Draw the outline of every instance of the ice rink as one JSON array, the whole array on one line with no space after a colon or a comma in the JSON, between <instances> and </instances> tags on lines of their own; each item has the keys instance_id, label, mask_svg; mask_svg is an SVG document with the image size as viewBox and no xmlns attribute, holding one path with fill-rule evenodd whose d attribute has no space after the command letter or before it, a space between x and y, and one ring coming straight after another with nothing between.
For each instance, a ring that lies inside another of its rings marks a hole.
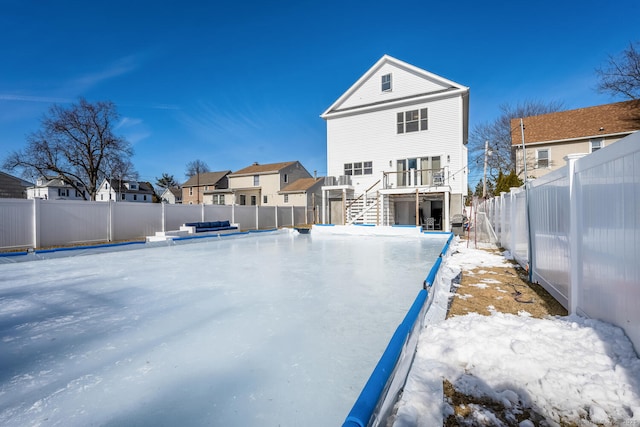
<instances>
[{"instance_id":1,"label":"ice rink","mask_svg":"<svg viewBox=\"0 0 640 427\"><path fill-rule=\"evenodd\" d=\"M134 426L340 426L395 331L417 294L448 236L347 236L301 235L284 231L211 239L198 243L0 265L0 424L4 426Z\"/></svg>"}]
</instances>

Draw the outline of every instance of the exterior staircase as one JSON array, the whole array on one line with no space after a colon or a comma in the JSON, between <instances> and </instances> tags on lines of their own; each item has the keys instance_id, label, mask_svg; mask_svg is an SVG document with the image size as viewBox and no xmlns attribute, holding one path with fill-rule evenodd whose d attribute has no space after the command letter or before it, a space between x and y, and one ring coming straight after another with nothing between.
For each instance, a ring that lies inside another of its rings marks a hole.
<instances>
[{"instance_id":1,"label":"exterior staircase","mask_svg":"<svg viewBox=\"0 0 640 427\"><path fill-rule=\"evenodd\" d=\"M379 180L365 191L366 192L356 197L347 199L346 220L346 225L359 224L370 224L383 225L384 214L388 213L391 218L393 218L393 212L389 212L389 207L393 207L388 202L388 198L385 198L385 206L381 206L379 191L375 188L382 182Z\"/></svg>"}]
</instances>

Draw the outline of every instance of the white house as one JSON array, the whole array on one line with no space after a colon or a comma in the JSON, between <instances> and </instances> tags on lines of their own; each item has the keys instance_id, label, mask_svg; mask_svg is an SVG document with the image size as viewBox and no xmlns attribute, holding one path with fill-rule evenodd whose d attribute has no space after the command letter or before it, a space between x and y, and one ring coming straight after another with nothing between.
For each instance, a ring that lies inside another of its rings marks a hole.
<instances>
[{"instance_id":1,"label":"white house","mask_svg":"<svg viewBox=\"0 0 640 427\"><path fill-rule=\"evenodd\" d=\"M323 189L323 223L347 223L363 222L389 225L400 224L429 226L428 228L449 230L451 215L462 212L467 191L467 155L469 88L389 56L384 55L321 115L327 125L327 171L329 176Z\"/></svg>"},{"instance_id":2,"label":"white house","mask_svg":"<svg viewBox=\"0 0 640 427\"><path fill-rule=\"evenodd\" d=\"M105 179L99 187L96 196L96 201L107 201L111 200L119 202L121 201L151 203L153 200L154 191L150 184L145 182L130 181L113 179L109 180Z\"/></svg>"},{"instance_id":3,"label":"white house","mask_svg":"<svg viewBox=\"0 0 640 427\"><path fill-rule=\"evenodd\" d=\"M162 202L172 204L182 204L182 188L179 186L174 186L165 189L163 193L161 194L160 198Z\"/></svg>"},{"instance_id":4,"label":"white house","mask_svg":"<svg viewBox=\"0 0 640 427\"><path fill-rule=\"evenodd\" d=\"M27 187L27 198L30 199L63 200L89 200L89 196L88 192L80 182L77 182L76 185L79 189L74 188L71 184L60 177L44 176L37 179L36 185L31 187Z\"/></svg>"}]
</instances>

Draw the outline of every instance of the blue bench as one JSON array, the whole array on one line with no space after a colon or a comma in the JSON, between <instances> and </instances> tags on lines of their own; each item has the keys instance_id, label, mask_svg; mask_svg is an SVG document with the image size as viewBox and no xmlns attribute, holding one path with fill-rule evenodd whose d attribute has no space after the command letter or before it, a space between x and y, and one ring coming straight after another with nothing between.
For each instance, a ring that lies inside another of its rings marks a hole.
<instances>
[{"instance_id":1,"label":"blue bench","mask_svg":"<svg viewBox=\"0 0 640 427\"><path fill-rule=\"evenodd\" d=\"M187 227L193 227L196 233L201 232L207 232L229 230L235 230L239 228L237 226L231 225L229 221L213 221L211 222L199 222L185 223L184 226Z\"/></svg>"}]
</instances>

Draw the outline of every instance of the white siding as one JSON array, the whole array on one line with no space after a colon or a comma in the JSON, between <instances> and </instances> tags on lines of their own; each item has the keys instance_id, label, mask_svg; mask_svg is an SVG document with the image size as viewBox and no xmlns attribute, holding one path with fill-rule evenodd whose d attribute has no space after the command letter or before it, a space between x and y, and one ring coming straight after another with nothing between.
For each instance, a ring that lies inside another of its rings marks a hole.
<instances>
[{"instance_id":1,"label":"white siding","mask_svg":"<svg viewBox=\"0 0 640 427\"><path fill-rule=\"evenodd\" d=\"M466 164L466 150L463 146L462 123L462 101L459 97L443 99L397 108L384 109L364 114L327 119L327 150L328 176L344 176L344 163L364 161L373 161L373 175L352 176L352 182L357 192L362 192L382 177L382 171L396 171L396 160L424 156L441 156L442 165L452 174L458 172L450 183L453 193L466 193L466 176L463 169ZM396 125L396 114L402 112L422 108L429 108L429 130L397 134ZM447 155L451 157L447 164Z\"/></svg>"},{"instance_id":2,"label":"white siding","mask_svg":"<svg viewBox=\"0 0 640 427\"><path fill-rule=\"evenodd\" d=\"M424 75L419 75L413 72L389 63L385 63L367 80L350 95L339 107L341 109L355 107L365 104L370 104L376 102L393 100L399 98L438 91L448 88L441 83L431 79L426 79ZM392 74L392 90L388 92L382 92L381 87L381 77L387 74Z\"/></svg>"}]
</instances>

